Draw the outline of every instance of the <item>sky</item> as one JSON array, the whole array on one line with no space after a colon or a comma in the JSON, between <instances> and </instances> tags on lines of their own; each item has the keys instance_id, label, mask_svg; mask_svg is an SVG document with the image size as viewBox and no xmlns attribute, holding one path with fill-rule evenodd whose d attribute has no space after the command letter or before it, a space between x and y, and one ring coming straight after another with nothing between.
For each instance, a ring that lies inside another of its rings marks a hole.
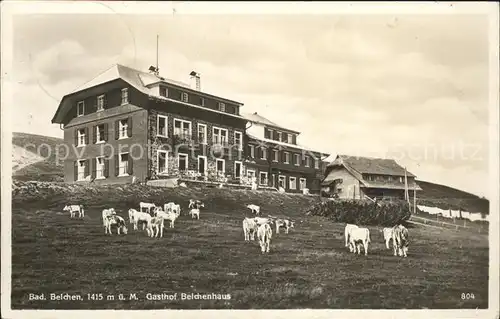
<instances>
[{"instance_id":1,"label":"sky","mask_svg":"<svg viewBox=\"0 0 500 319\"><path fill-rule=\"evenodd\" d=\"M300 131L298 143L333 156L341 154L393 158L420 179L443 184L488 197L488 64L488 21L485 15L311 15L128 15L115 13L100 14L21 15L13 19L13 55L15 116L13 120L14 131L63 137L63 132L51 120L62 97L116 63L144 70L156 63L156 36L159 35L159 67L161 76L189 83L189 74L193 69L201 74L201 86L203 91L243 102L242 112L256 112L283 126Z\"/></svg>"}]
</instances>

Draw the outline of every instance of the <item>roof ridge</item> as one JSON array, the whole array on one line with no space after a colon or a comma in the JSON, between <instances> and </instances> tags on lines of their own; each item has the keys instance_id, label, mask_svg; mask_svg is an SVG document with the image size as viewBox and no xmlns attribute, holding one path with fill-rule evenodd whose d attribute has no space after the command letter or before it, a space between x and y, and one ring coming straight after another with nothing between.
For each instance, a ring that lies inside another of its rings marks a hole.
<instances>
[{"instance_id":1,"label":"roof ridge","mask_svg":"<svg viewBox=\"0 0 500 319\"><path fill-rule=\"evenodd\" d=\"M71 93L73 93L78 92L80 88L85 86L87 84L91 82L103 74L110 70L114 67L117 67L118 70L118 63L113 63L113 64L102 71L95 76L91 79L83 83L74 89ZM119 74L119 71L118 72Z\"/></svg>"}]
</instances>

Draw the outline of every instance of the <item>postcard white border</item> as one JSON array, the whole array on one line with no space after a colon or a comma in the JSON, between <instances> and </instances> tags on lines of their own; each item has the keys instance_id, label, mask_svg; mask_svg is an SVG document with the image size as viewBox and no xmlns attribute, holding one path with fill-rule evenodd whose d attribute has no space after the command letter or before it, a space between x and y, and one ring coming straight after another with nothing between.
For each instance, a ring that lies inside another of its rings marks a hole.
<instances>
[{"instance_id":1,"label":"postcard white border","mask_svg":"<svg viewBox=\"0 0 500 319\"><path fill-rule=\"evenodd\" d=\"M2 271L1 292L2 313L4 318L65 318L69 315L76 319L94 316L143 318L167 315L171 318L220 318L251 317L261 315L283 318L297 317L304 318L355 318L368 315L384 318L428 318L433 315L439 318L499 318L499 253L498 249L499 227L499 130L498 126L499 112L498 45L499 41L498 4L482 2L415 2L411 3L377 2L290 2L286 3L270 2L207 2L203 3L191 2L117 2L35 1L18 2L14 1L2 1L1 6L2 81L1 146L2 153L1 169L2 201L1 228L2 232L1 241ZM156 14L160 12L171 12L175 8L176 14L358 14L484 14L490 17L490 80L489 85L490 99L489 103L490 145L489 151L490 187L490 229L489 310L469 310L465 309L449 310L153 310L10 310L11 276L11 201L12 169L11 165L12 139L11 121L13 100L10 79L12 68L12 19L15 14L73 13L130 14Z\"/></svg>"}]
</instances>

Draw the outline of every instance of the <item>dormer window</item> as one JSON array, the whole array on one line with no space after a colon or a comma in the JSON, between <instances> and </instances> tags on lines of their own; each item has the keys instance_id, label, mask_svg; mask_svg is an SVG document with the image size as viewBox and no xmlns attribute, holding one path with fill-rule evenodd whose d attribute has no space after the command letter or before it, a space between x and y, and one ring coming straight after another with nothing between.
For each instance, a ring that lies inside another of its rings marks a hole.
<instances>
[{"instance_id":1,"label":"dormer window","mask_svg":"<svg viewBox=\"0 0 500 319\"><path fill-rule=\"evenodd\" d=\"M85 107L84 101L79 101L77 104L77 116L82 116L84 115L84 111Z\"/></svg>"},{"instance_id":2,"label":"dormer window","mask_svg":"<svg viewBox=\"0 0 500 319\"><path fill-rule=\"evenodd\" d=\"M97 97L97 111L102 111L104 108L104 102L105 96L103 95L101 95Z\"/></svg>"},{"instance_id":3,"label":"dormer window","mask_svg":"<svg viewBox=\"0 0 500 319\"><path fill-rule=\"evenodd\" d=\"M182 101L187 103L188 101L188 93L184 92L182 92L181 97L181 99Z\"/></svg>"},{"instance_id":4,"label":"dormer window","mask_svg":"<svg viewBox=\"0 0 500 319\"><path fill-rule=\"evenodd\" d=\"M218 107L219 105L219 111L225 112L226 111L225 104L226 103L219 102Z\"/></svg>"},{"instance_id":5,"label":"dormer window","mask_svg":"<svg viewBox=\"0 0 500 319\"><path fill-rule=\"evenodd\" d=\"M200 104L201 106L205 106L205 100L202 96L200 99Z\"/></svg>"},{"instance_id":6,"label":"dormer window","mask_svg":"<svg viewBox=\"0 0 500 319\"><path fill-rule=\"evenodd\" d=\"M160 96L167 97L168 97L168 88L166 87L160 86L159 93L160 91Z\"/></svg>"},{"instance_id":7,"label":"dormer window","mask_svg":"<svg viewBox=\"0 0 500 319\"><path fill-rule=\"evenodd\" d=\"M127 104L129 103L128 98L128 88L125 88L121 90L121 103L122 105Z\"/></svg>"}]
</instances>

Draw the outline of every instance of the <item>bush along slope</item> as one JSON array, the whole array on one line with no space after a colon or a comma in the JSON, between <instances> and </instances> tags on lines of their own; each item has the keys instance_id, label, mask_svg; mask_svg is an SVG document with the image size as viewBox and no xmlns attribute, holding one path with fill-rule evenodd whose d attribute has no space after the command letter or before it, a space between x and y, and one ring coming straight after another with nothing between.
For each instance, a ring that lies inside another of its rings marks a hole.
<instances>
[{"instance_id":1,"label":"bush along slope","mask_svg":"<svg viewBox=\"0 0 500 319\"><path fill-rule=\"evenodd\" d=\"M355 224L358 225L385 226L393 226L406 221L412 216L407 202L401 201L379 202L378 205L368 200L328 200L315 205L308 211L308 215L327 217L334 222Z\"/></svg>"}]
</instances>

